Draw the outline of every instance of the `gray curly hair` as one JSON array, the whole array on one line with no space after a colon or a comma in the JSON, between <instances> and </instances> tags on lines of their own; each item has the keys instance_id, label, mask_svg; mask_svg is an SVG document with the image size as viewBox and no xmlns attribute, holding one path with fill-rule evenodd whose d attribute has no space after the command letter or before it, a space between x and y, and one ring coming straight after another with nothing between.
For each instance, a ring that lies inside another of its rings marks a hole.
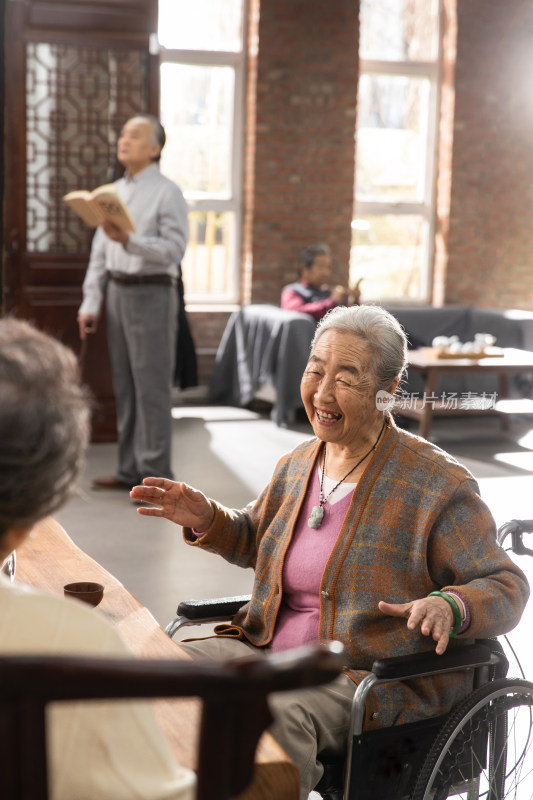
<instances>
[{"instance_id":1,"label":"gray curly hair","mask_svg":"<svg viewBox=\"0 0 533 800\"><path fill-rule=\"evenodd\" d=\"M326 330L335 329L353 334L366 341L372 356L372 366L377 390L387 390L396 377L403 378L407 367L407 337L402 327L393 315L380 306L361 305L349 307L338 306L330 310L318 323L312 343L311 350Z\"/></svg>"},{"instance_id":2,"label":"gray curly hair","mask_svg":"<svg viewBox=\"0 0 533 800\"><path fill-rule=\"evenodd\" d=\"M58 341L23 321L7 318L0 321L0 537L13 527L30 527L41 519L57 510L66 500L82 468L88 438L90 409L86 390L80 384L77 363L73 353Z\"/></svg>"}]
</instances>

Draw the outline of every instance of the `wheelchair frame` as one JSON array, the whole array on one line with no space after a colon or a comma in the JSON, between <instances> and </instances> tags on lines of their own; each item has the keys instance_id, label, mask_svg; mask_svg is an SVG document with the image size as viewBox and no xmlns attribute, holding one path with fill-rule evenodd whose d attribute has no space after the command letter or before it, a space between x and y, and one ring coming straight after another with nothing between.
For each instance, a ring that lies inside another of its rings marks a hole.
<instances>
[{"instance_id":1,"label":"wheelchair frame","mask_svg":"<svg viewBox=\"0 0 533 800\"><path fill-rule=\"evenodd\" d=\"M346 759L337 757L325 765L325 774L316 789L322 793L323 800L445 800L453 797L468 800L533 800L533 682L506 678L508 664L504 651L496 638L451 648L439 657L433 652L375 660L370 672L358 686L353 699L351 722ZM390 728L363 732L366 697L373 687L382 683L423 677L458 670L474 670L474 691L450 712L440 717ZM236 597L186 601L179 604L176 618L164 629L171 638L184 626L230 620L250 596L242 595ZM498 542L502 545L507 536L511 536L511 548L515 553L533 555L533 551L523 546L522 533L533 532L533 520L512 520L498 529ZM519 723L528 731L524 744L517 740L523 736L523 730L516 731L509 724L511 714L524 717ZM523 768L528 755L530 759L530 775ZM510 768L509 754L516 751L516 760ZM374 772L367 776L369 762L374 762ZM339 769L344 763L344 778L340 777ZM529 781L526 795L522 779Z\"/></svg>"}]
</instances>

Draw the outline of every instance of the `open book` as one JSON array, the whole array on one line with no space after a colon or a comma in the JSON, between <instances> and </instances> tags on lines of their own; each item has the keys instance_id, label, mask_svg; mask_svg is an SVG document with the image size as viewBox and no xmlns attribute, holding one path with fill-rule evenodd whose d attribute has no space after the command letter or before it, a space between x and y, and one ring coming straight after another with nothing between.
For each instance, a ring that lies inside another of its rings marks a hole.
<instances>
[{"instance_id":1,"label":"open book","mask_svg":"<svg viewBox=\"0 0 533 800\"><path fill-rule=\"evenodd\" d=\"M93 192L83 191L74 191L65 195L63 199L80 217L85 223L92 227L96 227L106 219L122 230L129 232L135 232L135 225L126 206L118 193L114 184L106 184L98 187Z\"/></svg>"}]
</instances>

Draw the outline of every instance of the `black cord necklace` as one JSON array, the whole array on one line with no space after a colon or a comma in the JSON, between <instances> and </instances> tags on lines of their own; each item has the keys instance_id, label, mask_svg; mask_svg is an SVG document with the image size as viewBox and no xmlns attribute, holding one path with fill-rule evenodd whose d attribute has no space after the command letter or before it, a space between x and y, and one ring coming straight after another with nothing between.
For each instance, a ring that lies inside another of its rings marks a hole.
<instances>
[{"instance_id":1,"label":"black cord necklace","mask_svg":"<svg viewBox=\"0 0 533 800\"><path fill-rule=\"evenodd\" d=\"M325 497L323 491L326 462L326 443L324 443L324 450L322 472L320 484L319 505L313 507L311 514L308 520L308 527L315 529L320 529L324 515L324 506L326 502L336 490L349 476L376 448L382 435L386 423L385 421L375 442L368 452L363 456L333 488Z\"/></svg>"}]
</instances>

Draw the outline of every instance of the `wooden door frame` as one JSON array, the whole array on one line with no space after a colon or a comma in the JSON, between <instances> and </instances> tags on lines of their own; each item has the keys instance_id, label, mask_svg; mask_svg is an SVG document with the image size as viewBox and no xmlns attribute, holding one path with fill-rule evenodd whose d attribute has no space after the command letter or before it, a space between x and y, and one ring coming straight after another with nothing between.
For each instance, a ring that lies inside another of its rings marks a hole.
<instances>
[{"instance_id":1,"label":"wooden door frame","mask_svg":"<svg viewBox=\"0 0 533 800\"><path fill-rule=\"evenodd\" d=\"M4 279L5 261L4 234L4 203L5 181L5 143L4 139L5 123L5 94L6 68L7 64L5 43L6 17L7 11L5 2L0 15L0 46L2 56L0 60L0 218L1 222L0 227L0 318L3 314Z\"/></svg>"},{"instance_id":2,"label":"wooden door frame","mask_svg":"<svg viewBox=\"0 0 533 800\"><path fill-rule=\"evenodd\" d=\"M149 54L150 34L157 29L157 0L110 0L105 4L82 0L6 0L3 20L4 32L2 39L4 45L3 64L7 78L3 86L2 109L5 124L2 128L2 149L3 161L1 195L3 203L2 228L2 275L0 281L0 312L35 320L37 324L55 335L76 352L81 352L74 311L81 301L81 287L90 252L67 253L29 251L27 242L26 101L26 54L28 42L113 50L131 50L145 53L148 60L146 83L147 106L141 110L159 115L159 57ZM93 417L93 441L114 441L116 437L115 411L104 320L98 332L91 340L84 355L84 378L94 392L96 412Z\"/></svg>"}]
</instances>

